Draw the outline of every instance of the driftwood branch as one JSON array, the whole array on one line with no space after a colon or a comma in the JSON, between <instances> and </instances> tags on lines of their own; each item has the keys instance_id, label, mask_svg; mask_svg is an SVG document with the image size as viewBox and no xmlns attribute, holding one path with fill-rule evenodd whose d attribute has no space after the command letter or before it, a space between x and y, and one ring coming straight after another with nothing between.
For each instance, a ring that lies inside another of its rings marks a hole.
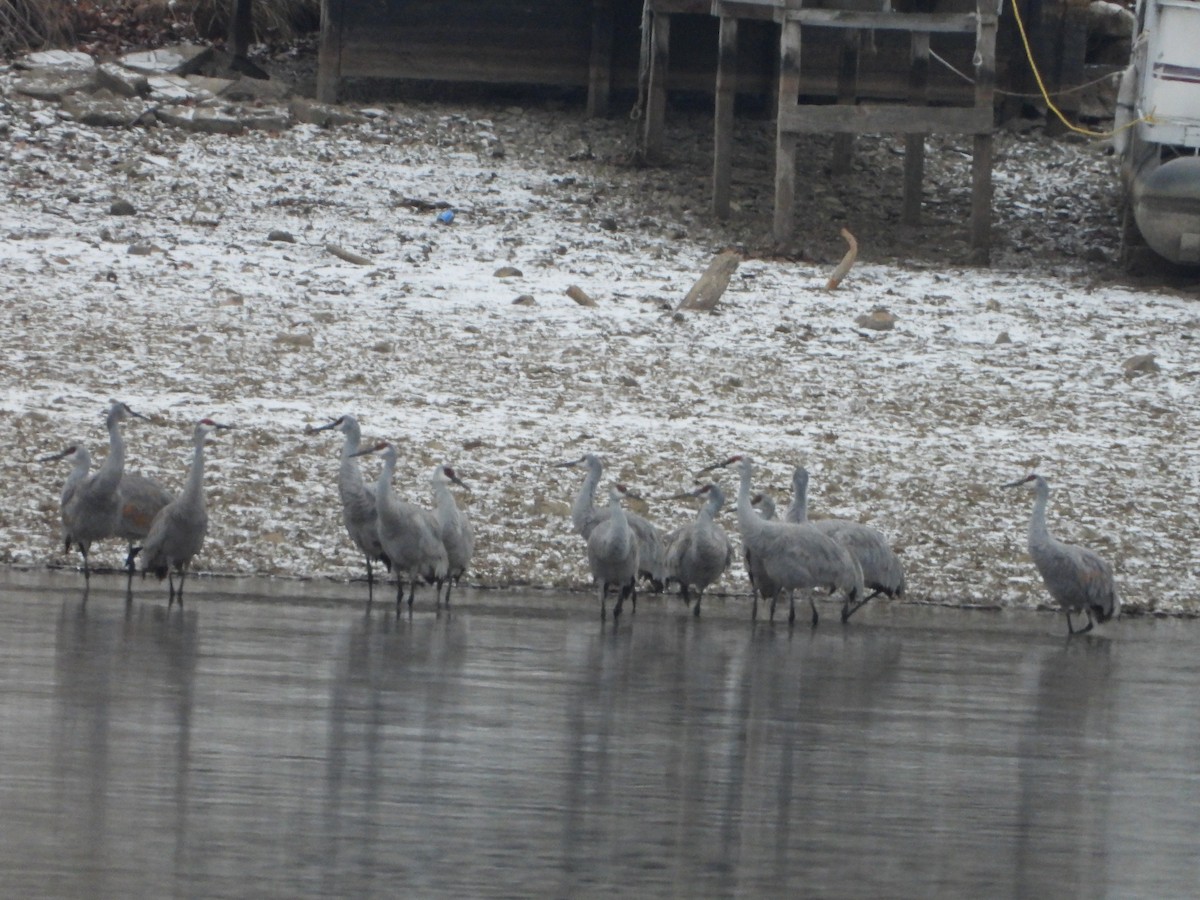
<instances>
[{"instance_id":1,"label":"driftwood branch","mask_svg":"<svg viewBox=\"0 0 1200 900\"><path fill-rule=\"evenodd\" d=\"M326 243L325 248L331 254L343 260L356 265L374 265L371 259L352 252L332 243Z\"/></svg>"},{"instance_id":2,"label":"driftwood branch","mask_svg":"<svg viewBox=\"0 0 1200 900\"><path fill-rule=\"evenodd\" d=\"M841 228L841 236L847 241L849 248L841 261L832 273L825 288L830 291L837 289L842 281L850 271L856 260L858 249L857 239L845 228Z\"/></svg>"},{"instance_id":3,"label":"driftwood branch","mask_svg":"<svg viewBox=\"0 0 1200 900\"><path fill-rule=\"evenodd\" d=\"M678 306L676 310L693 310L708 311L714 308L728 286L731 277L740 263L740 255L734 251L725 251L717 255Z\"/></svg>"}]
</instances>

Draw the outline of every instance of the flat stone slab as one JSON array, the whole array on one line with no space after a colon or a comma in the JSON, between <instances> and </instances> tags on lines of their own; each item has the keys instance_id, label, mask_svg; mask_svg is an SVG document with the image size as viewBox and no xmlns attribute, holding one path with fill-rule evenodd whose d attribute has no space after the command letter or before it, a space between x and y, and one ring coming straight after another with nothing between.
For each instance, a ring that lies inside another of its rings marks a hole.
<instances>
[{"instance_id":1,"label":"flat stone slab","mask_svg":"<svg viewBox=\"0 0 1200 900\"><path fill-rule=\"evenodd\" d=\"M90 92L95 89L97 81L94 70L54 69L44 69L33 71L15 81L13 87L16 92L32 98L49 102L58 102L68 95L79 92Z\"/></svg>"},{"instance_id":2,"label":"flat stone slab","mask_svg":"<svg viewBox=\"0 0 1200 900\"><path fill-rule=\"evenodd\" d=\"M156 109L156 115L164 123L199 133L232 135L241 133L244 129L239 119L218 110L202 107L173 106Z\"/></svg>"},{"instance_id":3,"label":"flat stone slab","mask_svg":"<svg viewBox=\"0 0 1200 900\"><path fill-rule=\"evenodd\" d=\"M296 121L305 124L312 124L321 127L332 127L351 124L361 124L368 121L364 116L341 107L319 103L303 98L294 98L290 104L289 108Z\"/></svg>"},{"instance_id":4,"label":"flat stone slab","mask_svg":"<svg viewBox=\"0 0 1200 900\"><path fill-rule=\"evenodd\" d=\"M86 53L78 51L54 50L47 50L29 54L20 63L25 67L31 69L43 69L85 71L93 71L96 67L96 63L93 57Z\"/></svg>"},{"instance_id":5,"label":"flat stone slab","mask_svg":"<svg viewBox=\"0 0 1200 900\"><path fill-rule=\"evenodd\" d=\"M185 77L174 75L162 75L147 77L148 88L152 97L163 102L180 103L197 99L196 93L190 82Z\"/></svg>"},{"instance_id":6,"label":"flat stone slab","mask_svg":"<svg viewBox=\"0 0 1200 900\"><path fill-rule=\"evenodd\" d=\"M238 117L246 129L261 131L286 131L293 123L291 116L285 109L245 109L238 112Z\"/></svg>"},{"instance_id":7,"label":"flat stone slab","mask_svg":"<svg viewBox=\"0 0 1200 900\"><path fill-rule=\"evenodd\" d=\"M75 121L85 125L105 127L129 127L136 123L145 112L146 107L142 100L133 98L117 97L106 98L76 94L64 98L61 105L63 110Z\"/></svg>"},{"instance_id":8,"label":"flat stone slab","mask_svg":"<svg viewBox=\"0 0 1200 900\"><path fill-rule=\"evenodd\" d=\"M224 96L225 92L236 82L231 79L221 78L190 74L184 78L199 97L212 96L210 97Z\"/></svg>"},{"instance_id":9,"label":"flat stone slab","mask_svg":"<svg viewBox=\"0 0 1200 900\"><path fill-rule=\"evenodd\" d=\"M148 80L146 76L113 63L105 63L100 65L97 71L97 82L102 88L106 88L116 94L126 97L134 97L147 94L150 90Z\"/></svg>"},{"instance_id":10,"label":"flat stone slab","mask_svg":"<svg viewBox=\"0 0 1200 900\"><path fill-rule=\"evenodd\" d=\"M203 66L212 55L212 48L194 44L180 44L175 46L128 54L120 58L120 62L125 67L147 75L185 75L196 71Z\"/></svg>"}]
</instances>

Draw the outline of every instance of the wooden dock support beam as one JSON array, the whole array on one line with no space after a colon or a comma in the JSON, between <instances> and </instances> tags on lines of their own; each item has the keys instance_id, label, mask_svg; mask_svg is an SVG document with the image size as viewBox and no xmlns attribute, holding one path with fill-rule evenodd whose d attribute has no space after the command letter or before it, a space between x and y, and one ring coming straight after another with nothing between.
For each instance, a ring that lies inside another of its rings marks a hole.
<instances>
[{"instance_id":1,"label":"wooden dock support beam","mask_svg":"<svg viewBox=\"0 0 1200 900\"><path fill-rule=\"evenodd\" d=\"M902 222L906 225L914 226L920 224L924 171L926 134L907 134L905 140ZM912 32L911 37L910 104L922 106L926 105L930 55L930 35L926 32Z\"/></svg>"},{"instance_id":2,"label":"wooden dock support beam","mask_svg":"<svg viewBox=\"0 0 1200 900\"><path fill-rule=\"evenodd\" d=\"M732 17L720 17L714 112L713 211L718 218L728 218L730 211L730 201L732 166L734 114L736 94L738 21Z\"/></svg>"},{"instance_id":3,"label":"wooden dock support beam","mask_svg":"<svg viewBox=\"0 0 1200 900\"><path fill-rule=\"evenodd\" d=\"M611 73L614 25L614 18L611 0L594 0L593 5L592 36L589 66L587 105L587 116L591 118L605 117L608 113L611 94Z\"/></svg>"},{"instance_id":4,"label":"wooden dock support beam","mask_svg":"<svg viewBox=\"0 0 1200 900\"><path fill-rule=\"evenodd\" d=\"M983 266L990 262L991 240L991 210L993 198L993 143L992 128L977 133L974 138L972 169L971 233L972 261ZM990 0L977 0L978 25L975 106L993 115L995 83L995 53L997 18L992 12Z\"/></svg>"},{"instance_id":5,"label":"wooden dock support beam","mask_svg":"<svg viewBox=\"0 0 1200 900\"><path fill-rule=\"evenodd\" d=\"M650 159L661 158L663 152L667 95L666 82L669 66L670 14L655 12L652 16L651 56L647 106L645 120L645 154Z\"/></svg>"},{"instance_id":6,"label":"wooden dock support beam","mask_svg":"<svg viewBox=\"0 0 1200 900\"><path fill-rule=\"evenodd\" d=\"M790 112L795 109L799 96L800 82L801 24L794 20L786 20L781 24L779 90L777 122L775 196L773 235L776 246L785 245L792 239L794 224L797 134L785 127Z\"/></svg>"},{"instance_id":7,"label":"wooden dock support beam","mask_svg":"<svg viewBox=\"0 0 1200 900\"><path fill-rule=\"evenodd\" d=\"M854 105L857 99L857 87L862 37L862 32L857 29L846 29L842 35L842 45L840 51L836 103L844 105ZM852 172L855 137L850 133L840 133L834 136L831 170L832 176L839 177L848 175Z\"/></svg>"}]
</instances>

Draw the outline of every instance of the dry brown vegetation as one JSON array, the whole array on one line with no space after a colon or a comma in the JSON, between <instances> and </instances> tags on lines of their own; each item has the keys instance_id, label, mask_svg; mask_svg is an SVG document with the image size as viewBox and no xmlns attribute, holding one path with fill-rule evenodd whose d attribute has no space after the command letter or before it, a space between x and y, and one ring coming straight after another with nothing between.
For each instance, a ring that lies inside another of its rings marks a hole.
<instances>
[{"instance_id":1,"label":"dry brown vegetation","mask_svg":"<svg viewBox=\"0 0 1200 900\"><path fill-rule=\"evenodd\" d=\"M231 7L228 0L34 0L0 0L0 52L7 55L36 49L77 46L90 52L116 52L131 46L150 47L185 39L221 40L227 32ZM319 27L320 0L255 0L253 7L255 41L272 43L287 41Z\"/></svg>"}]
</instances>

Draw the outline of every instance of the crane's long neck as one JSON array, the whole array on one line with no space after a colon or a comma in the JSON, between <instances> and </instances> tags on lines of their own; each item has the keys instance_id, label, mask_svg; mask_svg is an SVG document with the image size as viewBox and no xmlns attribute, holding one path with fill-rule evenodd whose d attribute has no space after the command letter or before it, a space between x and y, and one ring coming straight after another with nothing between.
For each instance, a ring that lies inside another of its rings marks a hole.
<instances>
[{"instance_id":1,"label":"crane's long neck","mask_svg":"<svg viewBox=\"0 0 1200 900\"><path fill-rule=\"evenodd\" d=\"M593 515L595 491L602 475L603 468L598 459L590 457L587 461L588 470L572 508L572 520L576 530L582 530L585 523Z\"/></svg>"},{"instance_id":2,"label":"crane's long neck","mask_svg":"<svg viewBox=\"0 0 1200 900\"><path fill-rule=\"evenodd\" d=\"M619 494L614 491L610 496L609 507L611 515L610 519L615 534L627 535L631 533L627 517L621 504Z\"/></svg>"},{"instance_id":3,"label":"crane's long neck","mask_svg":"<svg viewBox=\"0 0 1200 900\"><path fill-rule=\"evenodd\" d=\"M1028 536L1030 546L1039 543L1044 543L1050 539L1046 522L1046 511L1048 503L1049 491L1048 485L1044 481L1040 481L1035 484L1036 497L1030 522Z\"/></svg>"},{"instance_id":4,"label":"crane's long neck","mask_svg":"<svg viewBox=\"0 0 1200 900\"><path fill-rule=\"evenodd\" d=\"M396 462L396 454L388 452L384 455L382 468L376 486L376 498L377 504L382 511L389 508L391 497L391 483L393 478Z\"/></svg>"},{"instance_id":5,"label":"crane's long neck","mask_svg":"<svg viewBox=\"0 0 1200 900\"><path fill-rule=\"evenodd\" d=\"M123 472L125 457L125 445L121 432L119 421L110 416L107 424L110 444L108 455L97 471L95 484L115 490L121 479Z\"/></svg>"},{"instance_id":6,"label":"crane's long neck","mask_svg":"<svg viewBox=\"0 0 1200 900\"><path fill-rule=\"evenodd\" d=\"M458 509L454 497L447 484L441 480L435 480L433 483L433 489L435 505L439 511L445 514L452 514L457 513Z\"/></svg>"},{"instance_id":7,"label":"crane's long neck","mask_svg":"<svg viewBox=\"0 0 1200 900\"><path fill-rule=\"evenodd\" d=\"M807 490L809 478L807 471L800 467L793 475L793 498L785 516L785 521L798 524L803 524L807 522Z\"/></svg>"},{"instance_id":8,"label":"crane's long neck","mask_svg":"<svg viewBox=\"0 0 1200 900\"><path fill-rule=\"evenodd\" d=\"M709 495L707 503L702 507L697 516L697 523L705 521L710 523L714 521L724 501L724 497L718 488L714 486L709 489Z\"/></svg>"},{"instance_id":9,"label":"crane's long neck","mask_svg":"<svg viewBox=\"0 0 1200 900\"><path fill-rule=\"evenodd\" d=\"M737 503L737 512L739 529L743 536L756 533L761 529L764 523L762 519L754 513L752 501L751 478L752 480L751 466L744 461L740 467L740 479Z\"/></svg>"},{"instance_id":10,"label":"crane's long neck","mask_svg":"<svg viewBox=\"0 0 1200 900\"><path fill-rule=\"evenodd\" d=\"M361 438L361 431L356 428L346 429L339 471L339 490L343 497L348 493L362 493L365 489L359 460L355 455L359 449Z\"/></svg>"},{"instance_id":11,"label":"crane's long neck","mask_svg":"<svg viewBox=\"0 0 1200 900\"><path fill-rule=\"evenodd\" d=\"M194 444L193 456L183 493L185 497L203 508L204 504L203 484L204 468L204 449L206 441L206 437L200 437Z\"/></svg>"}]
</instances>

